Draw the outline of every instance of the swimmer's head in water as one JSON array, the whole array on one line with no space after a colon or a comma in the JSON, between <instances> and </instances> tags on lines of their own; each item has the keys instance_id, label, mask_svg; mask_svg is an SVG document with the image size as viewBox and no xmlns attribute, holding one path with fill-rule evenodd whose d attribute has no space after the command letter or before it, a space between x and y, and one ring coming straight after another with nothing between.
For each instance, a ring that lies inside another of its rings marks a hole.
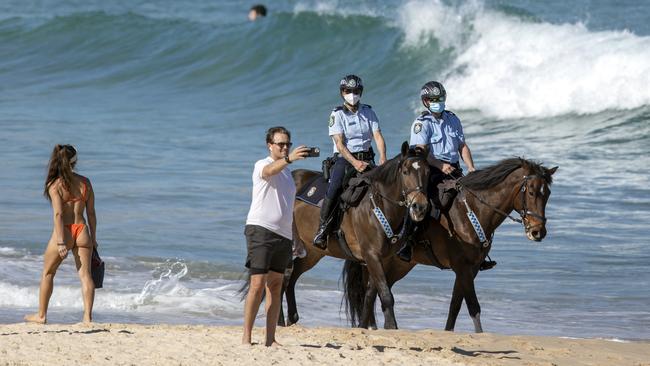
<instances>
[{"instance_id":1,"label":"swimmer's head in water","mask_svg":"<svg viewBox=\"0 0 650 366\"><path fill-rule=\"evenodd\" d=\"M255 21L258 17L262 17L266 16L267 12L266 6L259 4L256 5L252 6L249 11L248 17L250 21Z\"/></svg>"}]
</instances>

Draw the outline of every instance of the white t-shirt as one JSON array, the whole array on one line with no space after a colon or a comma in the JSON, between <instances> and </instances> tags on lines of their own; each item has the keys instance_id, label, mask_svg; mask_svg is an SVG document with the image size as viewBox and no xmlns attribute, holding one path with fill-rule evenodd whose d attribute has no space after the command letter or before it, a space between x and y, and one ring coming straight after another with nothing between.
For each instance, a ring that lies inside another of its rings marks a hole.
<instances>
[{"instance_id":1,"label":"white t-shirt","mask_svg":"<svg viewBox=\"0 0 650 366\"><path fill-rule=\"evenodd\" d=\"M271 157L267 157L256 162L252 177L253 185L251 206L246 221L246 225L259 225L275 233L291 240L292 236L293 209L296 190L294 181L290 170L286 167L280 172L266 179L262 177L263 168L274 161Z\"/></svg>"}]
</instances>

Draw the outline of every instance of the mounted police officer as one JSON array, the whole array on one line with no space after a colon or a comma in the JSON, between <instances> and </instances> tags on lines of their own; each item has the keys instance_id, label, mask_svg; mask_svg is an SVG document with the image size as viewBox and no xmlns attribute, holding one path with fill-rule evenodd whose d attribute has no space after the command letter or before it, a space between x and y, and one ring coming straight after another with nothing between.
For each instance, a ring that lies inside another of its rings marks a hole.
<instances>
[{"instance_id":1,"label":"mounted police officer","mask_svg":"<svg viewBox=\"0 0 650 366\"><path fill-rule=\"evenodd\" d=\"M444 209L454 197L452 196L439 199L437 185L445 179L458 178L462 176L462 170L458 162L462 158L470 173L475 170L474 164L469 146L467 145L460 120L454 113L445 109L446 91L441 83L436 81L428 81L421 89L421 101L426 109L412 124L410 138L410 145L424 147L429 144L430 152L427 162L432 166L429 185L430 195L434 203L434 217L439 218L440 210ZM400 258L410 262L412 253L411 240L407 240L397 254ZM412 228L406 228L407 232Z\"/></svg>"},{"instance_id":2,"label":"mounted police officer","mask_svg":"<svg viewBox=\"0 0 650 366\"><path fill-rule=\"evenodd\" d=\"M364 90L361 78L355 75L348 75L340 80L340 94L344 101L343 105L334 108L329 119L329 134L332 138L334 143L334 154L335 162L332 168L326 197L323 202L321 209L320 224L314 239L314 245L325 250L327 246L327 235L334 230L333 213L337 205L346 174L353 169L359 172L363 172L374 165L374 154L370 141L374 139L380 155L379 164L383 164L386 160L385 143L379 127L379 120L370 105L358 103Z\"/></svg>"}]
</instances>

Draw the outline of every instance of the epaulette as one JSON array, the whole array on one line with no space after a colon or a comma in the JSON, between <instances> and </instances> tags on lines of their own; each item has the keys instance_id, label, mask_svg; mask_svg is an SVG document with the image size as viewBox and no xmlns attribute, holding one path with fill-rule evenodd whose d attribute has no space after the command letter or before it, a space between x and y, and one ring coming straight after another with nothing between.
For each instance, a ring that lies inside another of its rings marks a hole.
<instances>
[{"instance_id":1,"label":"epaulette","mask_svg":"<svg viewBox=\"0 0 650 366\"><path fill-rule=\"evenodd\" d=\"M367 104L362 104L360 105L365 106L371 109L372 109L372 106Z\"/></svg>"},{"instance_id":2,"label":"epaulette","mask_svg":"<svg viewBox=\"0 0 650 366\"><path fill-rule=\"evenodd\" d=\"M425 118L431 115L430 112L427 111L423 111L419 117L418 116L417 120L423 121L428 118Z\"/></svg>"},{"instance_id":3,"label":"epaulette","mask_svg":"<svg viewBox=\"0 0 650 366\"><path fill-rule=\"evenodd\" d=\"M344 107L342 106L338 106L336 107L332 110L333 112L342 110Z\"/></svg>"},{"instance_id":4,"label":"epaulette","mask_svg":"<svg viewBox=\"0 0 650 366\"><path fill-rule=\"evenodd\" d=\"M447 112L451 114L452 115L456 116L454 112L448 110L444 110Z\"/></svg>"}]
</instances>

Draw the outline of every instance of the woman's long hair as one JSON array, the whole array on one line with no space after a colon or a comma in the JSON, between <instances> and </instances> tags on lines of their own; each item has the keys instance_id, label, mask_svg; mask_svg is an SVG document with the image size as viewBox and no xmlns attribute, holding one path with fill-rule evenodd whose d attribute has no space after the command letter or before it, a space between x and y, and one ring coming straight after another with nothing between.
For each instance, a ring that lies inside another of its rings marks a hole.
<instances>
[{"instance_id":1,"label":"woman's long hair","mask_svg":"<svg viewBox=\"0 0 650 366\"><path fill-rule=\"evenodd\" d=\"M51 198L49 194L49 188L58 178L62 178L62 183L65 189L69 191L72 185L73 169L76 162L75 158L77 153L74 147L70 145L57 145L53 149L49 162L47 177L45 181L44 190L44 194L47 199L51 201Z\"/></svg>"}]
</instances>

